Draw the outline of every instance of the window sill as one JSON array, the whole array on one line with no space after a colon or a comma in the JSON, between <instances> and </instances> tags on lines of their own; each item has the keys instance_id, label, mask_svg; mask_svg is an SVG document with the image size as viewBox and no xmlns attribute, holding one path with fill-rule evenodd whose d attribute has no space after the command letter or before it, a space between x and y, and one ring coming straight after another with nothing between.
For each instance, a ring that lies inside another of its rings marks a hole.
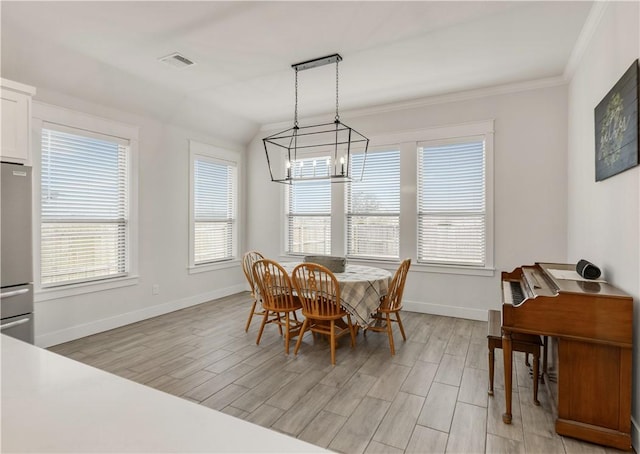
<instances>
[{"instance_id":1,"label":"window sill","mask_svg":"<svg viewBox=\"0 0 640 454\"><path fill-rule=\"evenodd\" d=\"M58 299L84 294L97 292L129 286L138 285L139 276L135 275L111 279L74 284L64 286L47 288L37 290L34 295L34 302L40 302Z\"/></svg>"},{"instance_id":2,"label":"window sill","mask_svg":"<svg viewBox=\"0 0 640 454\"><path fill-rule=\"evenodd\" d=\"M432 265L420 263L411 264L411 270L419 272L462 275L493 277L495 273L495 268L491 267L470 267L450 265Z\"/></svg>"},{"instance_id":3,"label":"window sill","mask_svg":"<svg viewBox=\"0 0 640 454\"><path fill-rule=\"evenodd\" d=\"M413 259L410 269L411 272L431 273L478 276L493 277L496 269L488 267L484 268L476 267L477 268L470 267L446 265L430 265L421 263L417 263ZM369 266L374 266L395 272L402 260L364 259L351 259L347 258L348 263Z\"/></svg>"},{"instance_id":4,"label":"window sill","mask_svg":"<svg viewBox=\"0 0 640 454\"><path fill-rule=\"evenodd\" d=\"M191 274L196 274L200 273L213 271L237 267L241 265L241 261L235 258L234 260L218 262L211 263L199 265L193 265L188 267L188 272L191 276Z\"/></svg>"}]
</instances>

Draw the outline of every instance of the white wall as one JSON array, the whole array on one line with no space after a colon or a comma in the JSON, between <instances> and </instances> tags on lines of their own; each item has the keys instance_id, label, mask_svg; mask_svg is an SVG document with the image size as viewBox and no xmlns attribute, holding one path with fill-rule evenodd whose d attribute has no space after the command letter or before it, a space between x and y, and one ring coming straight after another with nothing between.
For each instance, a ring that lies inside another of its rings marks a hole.
<instances>
[{"instance_id":1,"label":"white wall","mask_svg":"<svg viewBox=\"0 0 640 454\"><path fill-rule=\"evenodd\" d=\"M584 257L602 268L605 278L634 297L634 319L633 398L634 448L640 452L640 351L638 347L640 340L640 218L640 168L636 167L600 182L595 182L595 154L594 108L640 54L640 8L637 2L615 2L607 5L578 65L569 87L568 218L568 259L572 262Z\"/></svg>"},{"instance_id":2,"label":"white wall","mask_svg":"<svg viewBox=\"0 0 640 454\"><path fill-rule=\"evenodd\" d=\"M423 272L414 267L407 280L404 297L406 309L486 320L486 308L497 308L501 305L500 272L537 261L564 261L566 250L566 201L567 85L556 85L542 88L482 96L468 96L466 100L430 102L426 101L419 107L387 110L366 115L342 115L343 121L364 134L369 136L495 119L495 184L495 274L490 277ZM249 249L257 249L272 257L278 257L282 252L281 225L283 218L282 185L270 181L261 139L271 132L263 131L251 142L247 155L247 208L252 217L247 226L247 245Z\"/></svg>"},{"instance_id":3,"label":"white wall","mask_svg":"<svg viewBox=\"0 0 640 454\"><path fill-rule=\"evenodd\" d=\"M101 331L244 290L246 285L239 261L225 269L195 274L188 274L189 149L188 138L238 151L241 156L244 148L236 144L221 143L205 135L167 124L152 118L119 111L60 94L40 87L35 100L134 125L139 127L139 172L138 181L139 233L138 237L139 253L139 280L137 285L110 290L39 302L35 304L36 343L41 346L48 346ZM152 295L152 284L160 284L159 295ZM243 175L241 168L239 176L242 188ZM243 221L241 217L240 224L241 239Z\"/></svg>"}]
</instances>

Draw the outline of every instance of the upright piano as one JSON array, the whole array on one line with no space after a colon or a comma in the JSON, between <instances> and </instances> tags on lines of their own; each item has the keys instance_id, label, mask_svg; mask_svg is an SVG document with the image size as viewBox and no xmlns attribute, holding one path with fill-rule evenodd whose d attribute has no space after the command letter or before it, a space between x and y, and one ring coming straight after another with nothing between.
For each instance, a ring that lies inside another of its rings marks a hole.
<instances>
[{"instance_id":1,"label":"upright piano","mask_svg":"<svg viewBox=\"0 0 640 454\"><path fill-rule=\"evenodd\" d=\"M512 417L512 349L511 338L513 333L527 333L548 336L553 350L549 356L555 359L555 364L543 365L543 369L555 372L558 376L544 377L552 397L553 410L557 415L555 430L559 434L625 450L631 450L632 327L633 323L633 298L606 282L588 281L567 278L566 273L575 270L575 265L544 263L529 266L523 266L502 274L503 303L502 315L506 410L502 420L509 425Z\"/></svg>"}]
</instances>

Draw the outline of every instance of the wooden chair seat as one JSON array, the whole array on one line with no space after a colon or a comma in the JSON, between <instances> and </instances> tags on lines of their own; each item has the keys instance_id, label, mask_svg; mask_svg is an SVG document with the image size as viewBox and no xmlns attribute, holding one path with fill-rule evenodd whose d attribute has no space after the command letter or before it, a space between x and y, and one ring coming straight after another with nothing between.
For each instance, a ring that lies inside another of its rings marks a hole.
<instances>
[{"instance_id":1,"label":"wooden chair seat","mask_svg":"<svg viewBox=\"0 0 640 454\"><path fill-rule=\"evenodd\" d=\"M533 400L535 405L540 405L537 397L538 393L538 385L540 354L540 350L543 344L539 335L520 333L512 333L512 347L513 351L518 351L533 355ZM488 334L487 334L489 354L489 387L488 394L493 396L494 370L494 350L497 348L502 348L502 338L501 315L500 311L496 310L489 310L488 315Z\"/></svg>"}]
</instances>

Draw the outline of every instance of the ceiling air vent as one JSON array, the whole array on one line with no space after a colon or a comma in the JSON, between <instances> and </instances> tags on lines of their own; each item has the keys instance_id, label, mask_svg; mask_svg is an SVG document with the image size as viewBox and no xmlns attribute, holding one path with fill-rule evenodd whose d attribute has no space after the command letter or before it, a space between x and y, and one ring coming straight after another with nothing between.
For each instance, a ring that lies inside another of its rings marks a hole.
<instances>
[{"instance_id":1,"label":"ceiling air vent","mask_svg":"<svg viewBox=\"0 0 640 454\"><path fill-rule=\"evenodd\" d=\"M159 58L159 62L160 61L176 68L183 68L194 65L195 63L182 55L176 52L167 56Z\"/></svg>"}]
</instances>

